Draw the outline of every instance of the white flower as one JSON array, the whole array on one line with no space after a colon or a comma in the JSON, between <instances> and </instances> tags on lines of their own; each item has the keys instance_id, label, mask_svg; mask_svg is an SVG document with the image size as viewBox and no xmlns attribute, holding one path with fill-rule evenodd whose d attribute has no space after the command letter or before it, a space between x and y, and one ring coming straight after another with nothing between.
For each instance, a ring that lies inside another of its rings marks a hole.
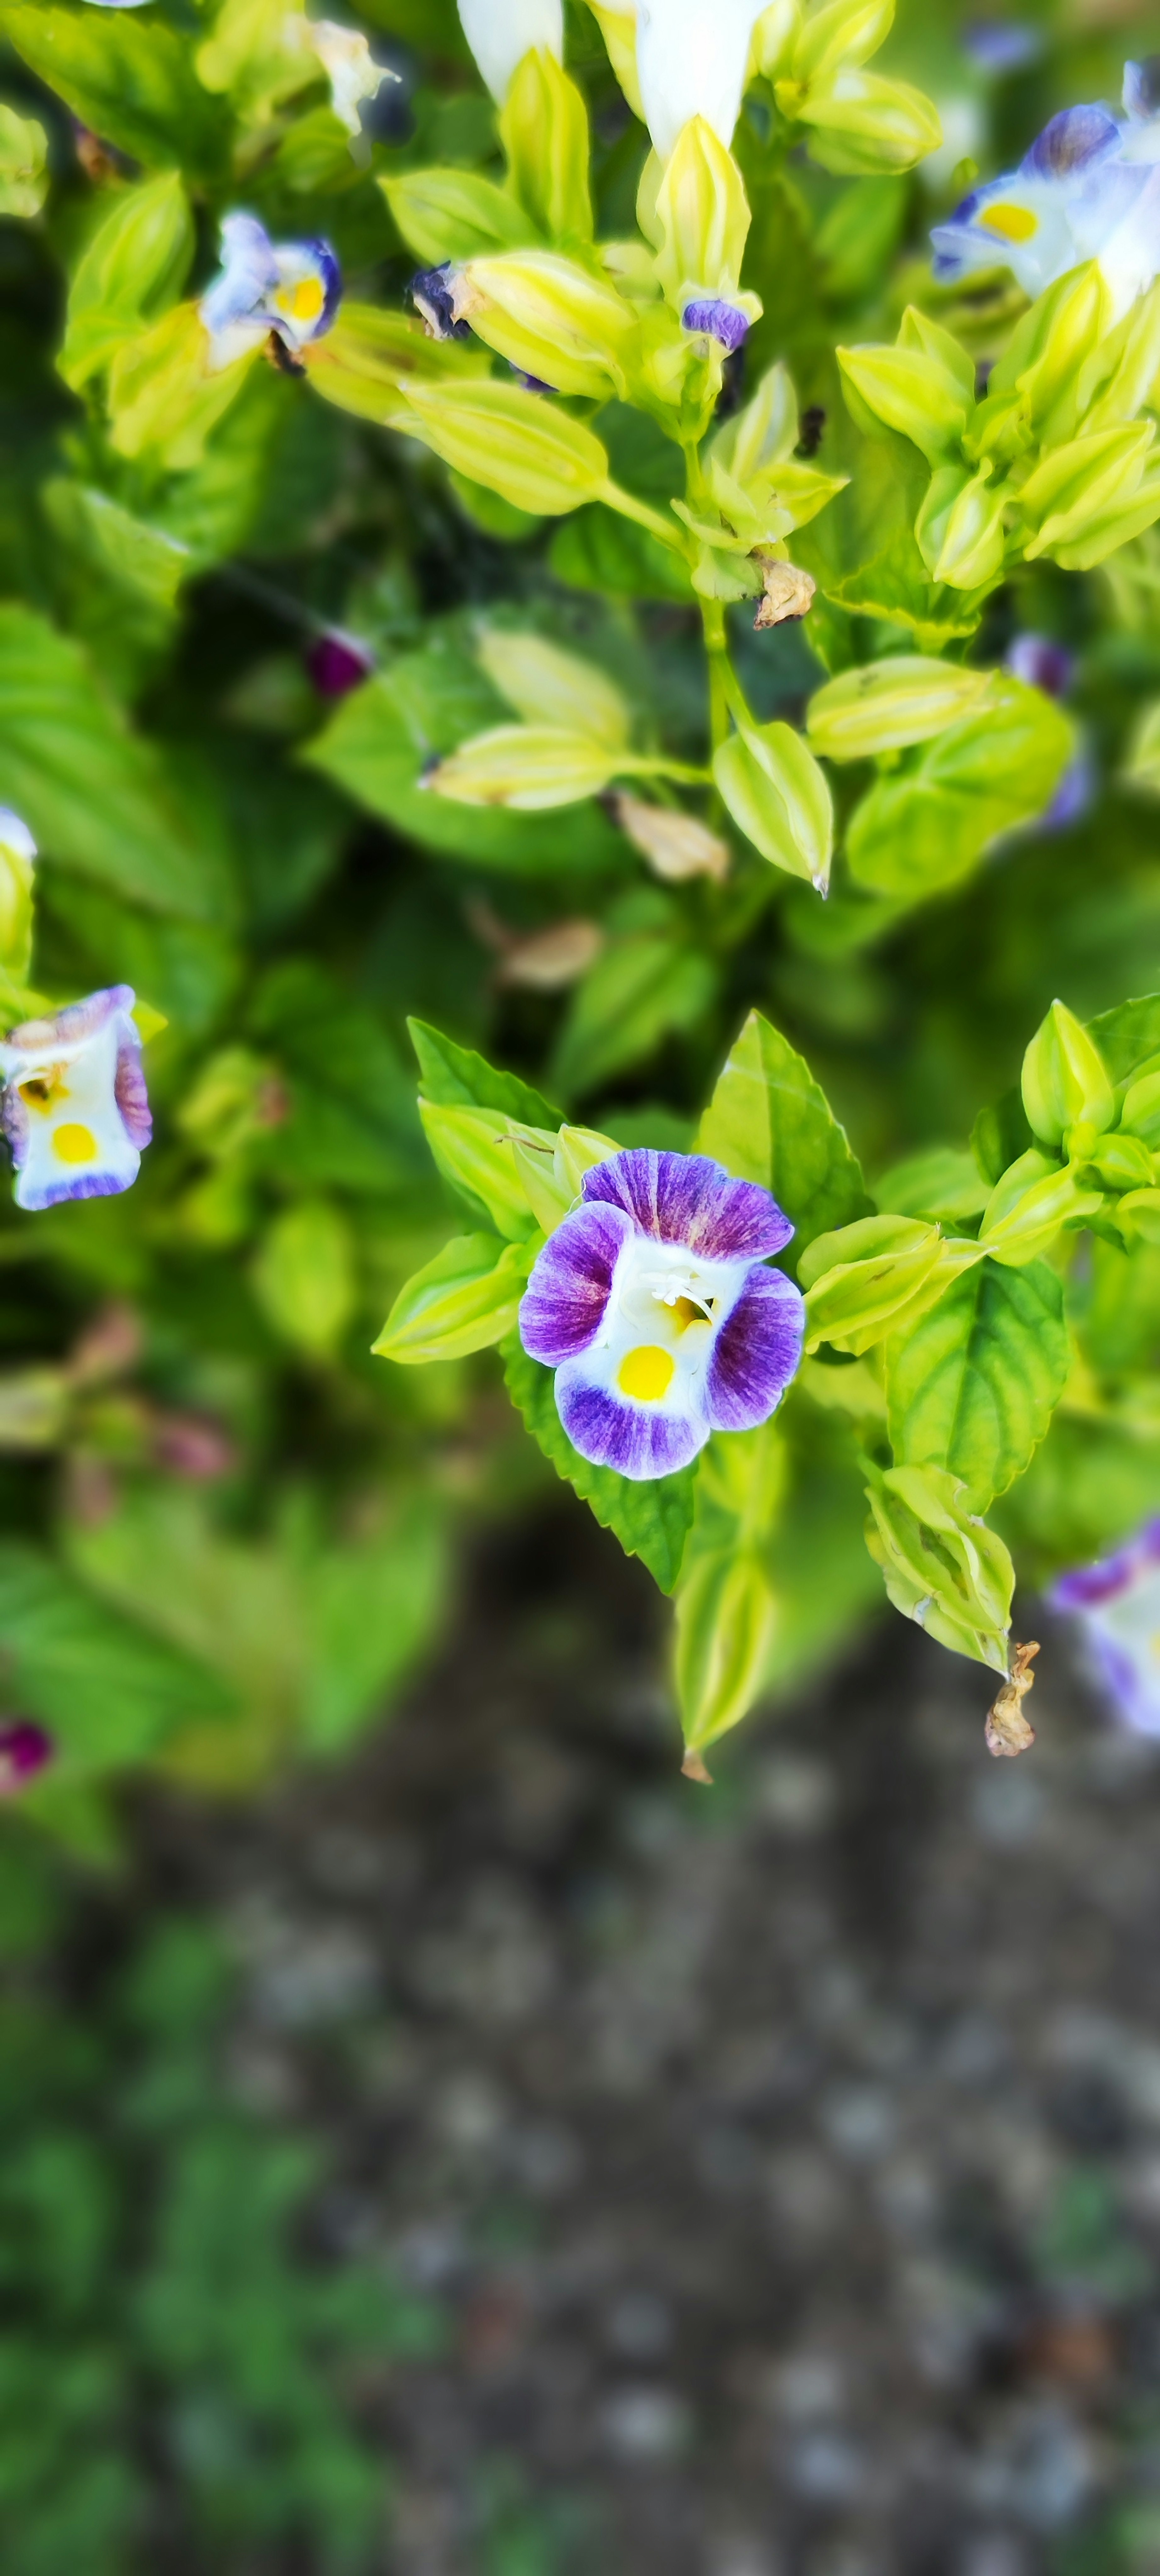
<instances>
[{"instance_id":1,"label":"white flower","mask_svg":"<svg viewBox=\"0 0 1160 2576\"><path fill-rule=\"evenodd\" d=\"M223 263L221 271L203 299L199 310L210 341L209 366L216 372L250 353L274 334L291 356L330 327L341 293L341 275L336 256L321 239L274 246L257 218L243 212L226 216L221 228Z\"/></svg>"},{"instance_id":2,"label":"white flower","mask_svg":"<svg viewBox=\"0 0 1160 2576\"><path fill-rule=\"evenodd\" d=\"M123 984L94 994L48 1018L22 1024L0 1043L0 1071L4 1083L0 1117L16 1171L15 1202L24 1209L41 1210L66 1200L118 1194L131 1186L137 1175L142 1148L151 1140L151 1120L140 1060L141 1040L132 1015L134 992Z\"/></svg>"},{"instance_id":3,"label":"white flower","mask_svg":"<svg viewBox=\"0 0 1160 2576\"><path fill-rule=\"evenodd\" d=\"M515 69L529 50L543 48L562 60L563 44L563 0L459 0L459 12L463 29L483 78L498 103L503 105Z\"/></svg>"},{"instance_id":4,"label":"white flower","mask_svg":"<svg viewBox=\"0 0 1160 2576\"><path fill-rule=\"evenodd\" d=\"M684 126L696 115L706 119L726 148L730 147L744 91L753 30L765 0L637 0L637 67L645 117L656 151L667 161Z\"/></svg>"},{"instance_id":5,"label":"white flower","mask_svg":"<svg viewBox=\"0 0 1160 2576\"><path fill-rule=\"evenodd\" d=\"M327 19L315 20L290 21L300 31L298 40L317 56L331 84L333 110L352 137L360 135L361 125L359 110L361 101L374 99L385 82L399 80L399 74L374 62L366 34Z\"/></svg>"}]
</instances>

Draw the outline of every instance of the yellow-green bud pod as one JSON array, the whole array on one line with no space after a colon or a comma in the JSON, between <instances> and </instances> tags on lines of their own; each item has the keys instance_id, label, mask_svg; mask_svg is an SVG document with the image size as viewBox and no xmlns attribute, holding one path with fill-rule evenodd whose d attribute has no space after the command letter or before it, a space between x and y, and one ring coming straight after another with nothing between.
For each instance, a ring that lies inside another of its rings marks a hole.
<instances>
[{"instance_id":1,"label":"yellow-green bud pod","mask_svg":"<svg viewBox=\"0 0 1160 2576\"><path fill-rule=\"evenodd\" d=\"M1152 1187L1127 1194L1120 1200L1115 1216L1128 1242L1139 1240L1151 1246L1160 1246L1160 1189Z\"/></svg>"},{"instance_id":2,"label":"yellow-green bud pod","mask_svg":"<svg viewBox=\"0 0 1160 2576\"><path fill-rule=\"evenodd\" d=\"M1031 534L1024 550L1029 559L1084 538L1090 526L1111 509L1136 496L1155 435L1155 424L1149 421L1115 427L1077 438L1049 451L1023 487L1019 500Z\"/></svg>"},{"instance_id":3,"label":"yellow-green bud pod","mask_svg":"<svg viewBox=\"0 0 1160 2576\"><path fill-rule=\"evenodd\" d=\"M1086 1153L1080 1151L1079 1140L1080 1130L1074 1128L1068 1131L1067 1147L1073 1163L1083 1163L1085 1173L1092 1171L1104 1187L1123 1192L1151 1189L1153 1182L1152 1154L1140 1137L1117 1132L1096 1140Z\"/></svg>"},{"instance_id":4,"label":"yellow-green bud pod","mask_svg":"<svg viewBox=\"0 0 1160 2576\"><path fill-rule=\"evenodd\" d=\"M684 126L661 178L656 197L656 219L661 238L656 270L666 296L678 312L695 295L736 296L751 214L740 172L730 153L704 118L694 117Z\"/></svg>"},{"instance_id":5,"label":"yellow-green bud pod","mask_svg":"<svg viewBox=\"0 0 1160 2576\"><path fill-rule=\"evenodd\" d=\"M820 893L827 889L833 841L833 807L825 777L805 742L787 724L775 722L739 731L717 749L713 763L714 780L735 823L763 857L792 874L807 878Z\"/></svg>"},{"instance_id":6,"label":"yellow-green bud pod","mask_svg":"<svg viewBox=\"0 0 1160 2576\"><path fill-rule=\"evenodd\" d=\"M828 0L828 4L812 12L802 27L793 58L794 76L801 81L819 82L838 72L841 67L860 65L879 49L892 25L895 13L894 0Z\"/></svg>"},{"instance_id":7,"label":"yellow-green bud pod","mask_svg":"<svg viewBox=\"0 0 1160 2576\"><path fill-rule=\"evenodd\" d=\"M1100 1134L1112 1125L1116 1114L1113 1086L1096 1045L1073 1013L1057 999L1027 1049L1023 1063L1021 1082L1023 1103L1033 1134L1047 1145L1060 1146L1067 1132L1079 1121L1089 1122Z\"/></svg>"},{"instance_id":8,"label":"yellow-green bud pod","mask_svg":"<svg viewBox=\"0 0 1160 2576\"><path fill-rule=\"evenodd\" d=\"M498 726L470 740L438 763L425 777L424 784L436 795L456 802L530 812L571 804L602 791L618 767L632 766L619 759L616 749L590 736L555 726Z\"/></svg>"},{"instance_id":9,"label":"yellow-green bud pod","mask_svg":"<svg viewBox=\"0 0 1160 2576\"><path fill-rule=\"evenodd\" d=\"M631 710L616 684L591 661L566 652L533 633L494 628L484 634L477 647L477 658L493 685L527 725L569 729L617 749L628 741Z\"/></svg>"},{"instance_id":10,"label":"yellow-green bud pod","mask_svg":"<svg viewBox=\"0 0 1160 2576\"><path fill-rule=\"evenodd\" d=\"M627 393L626 371L639 335L638 315L613 287L558 253L532 249L472 260L456 280L456 313L467 319L478 336L516 367L563 394L603 401Z\"/></svg>"},{"instance_id":11,"label":"yellow-green bud pod","mask_svg":"<svg viewBox=\"0 0 1160 2576\"><path fill-rule=\"evenodd\" d=\"M998 579L1005 561L1004 511L1006 487L993 483L987 465L972 477L954 466L936 471L916 522L915 536L932 578L959 590L974 590Z\"/></svg>"},{"instance_id":12,"label":"yellow-green bud pod","mask_svg":"<svg viewBox=\"0 0 1160 2576\"><path fill-rule=\"evenodd\" d=\"M431 385L412 382L390 425L428 445L458 473L497 492L516 507L536 516L560 515L600 496L608 475L607 452L589 429L544 401L518 387L473 381Z\"/></svg>"},{"instance_id":13,"label":"yellow-green bud pod","mask_svg":"<svg viewBox=\"0 0 1160 2576\"><path fill-rule=\"evenodd\" d=\"M795 53L802 25L802 9L799 0L773 0L756 21L751 44L750 75L762 75L772 82L792 73Z\"/></svg>"},{"instance_id":14,"label":"yellow-green bud pod","mask_svg":"<svg viewBox=\"0 0 1160 2576\"><path fill-rule=\"evenodd\" d=\"M514 74L499 121L501 138L507 158L509 188L542 234L555 241L592 240L592 213L588 182L589 140L587 109L581 92L549 50L540 47L526 54Z\"/></svg>"},{"instance_id":15,"label":"yellow-green bud pod","mask_svg":"<svg viewBox=\"0 0 1160 2576\"><path fill-rule=\"evenodd\" d=\"M852 669L822 686L810 702L807 712L808 737L815 752L838 761L854 761L926 741L980 708L994 688L994 674L966 669L924 656L900 655Z\"/></svg>"},{"instance_id":16,"label":"yellow-green bud pod","mask_svg":"<svg viewBox=\"0 0 1160 2576\"><path fill-rule=\"evenodd\" d=\"M402 1288L372 1351L401 1365L416 1365L457 1358L493 1345L514 1327L527 1275L527 1261L520 1247L483 1233L454 1238Z\"/></svg>"},{"instance_id":17,"label":"yellow-green bud pod","mask_svg":"<svg viewBox=\"0 0 1160 2576\"><path fill-rule=\"evenodd\" d=\"M914 86L855 69L842 69L821 90L813 88L796 111L799 120L811 127L810 156L825 168L839 175L871 175L906 172L943 142L940 118L932 102Z\"/></svg>"},{"instance_id":18,"label":"yellow-green bud pod","mask_svg":"<svg viewBox=\"0 0 1160 2576\"><path fill-rule=\"evenodd\" d=\"M0 970L13 984L23 985L29 972L33 931L33 877L36 855L35 840L22 819L9 809L0 807Z\"/></svg>"},{"instance_id":19,"label":"yellow-green bud pod","mask_svg":"<svg viewBox=\"0 0 1160 2576\"><path fill-rule=\"evenodd\" d=\"M846 384L872 417L911 440L933 464L957 455L974 403L973 367L950 334L930 328L925 347L916 335L891 347L874 345L839 348L837 354Z\"/></svg>"}]
</instances>

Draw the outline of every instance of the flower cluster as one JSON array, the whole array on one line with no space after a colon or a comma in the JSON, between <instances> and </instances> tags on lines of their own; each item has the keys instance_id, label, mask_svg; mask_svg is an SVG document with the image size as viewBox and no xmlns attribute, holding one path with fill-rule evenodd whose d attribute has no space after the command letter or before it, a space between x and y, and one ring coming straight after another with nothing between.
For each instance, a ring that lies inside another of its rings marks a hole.
<instances>
[{"instance_id":1,"label":"flower cluster","mask_svg":"<svg viewBox=\"0 0 1160 2576\"><path fill-rule=\"evenodd\" d=\"M1160 270L1160 128L1146 67L1131 62L1125 66L1122 119L1100 104L1078 105L1054 115L1015 170L972 191L933 235L936 275L947 281L999 265L1008 266L1025 292L1033 299L1079 263L1096 258L1110 291L1116 316L1121 316Z\"/></svg>"},{"instance_id":2,"label":"flower cluster","mask_svg":"<svg viewBox=\"0 0 1160 2576\"><path fill-rule=\"evenodd\" d=\"M1120 1718L1135 1732L1160 1737L1160 1520L1153 1520L1130 1542L1108 1558L1061 1578L1049 1596L1052 1606L1074 1616L1080 1625L1090 1669Z\"/></svg>"},{"instance_id":3,"label":"flower cluster","mask_svg":"<svg viewBox=\"0 0 1160 2576\"><path fill-rule=\"evenodd\" d=\"M15 1202L25 1210L41 1210L65 1201L119 1194L133 1184L152 1126L141 1061L141 1039L132 1015L135 995L129 986L117 985L63 1008L53 1017L25 1022L0 1043L0 1074L3 1078L0 1119L16 1171Z\"/></svg>"},{"instance_id":4,"label":"flower cluster","mask_svg":"<svg viewBox=\"0 0 1160 2576\"><path fill-rule=\"evenodd\" d=\"M554 1369L556 1402L564 1429L582 1457L640 1482L687 1466L715 1431L755 1428L771 1416L800 1364L805 1303L793 1282L766 1262L788 1242L794 1228L764 1188L734 1178L710 1158L638 1149L623 1152L584 1174L582 1204L566 1217L536 1259L519 1313L520 1336L528 1355Z\"/></svg>"},{"instance_id":5,"label":"flower cluster","mask_svg":"<svg viewBox=\"0 0 1160 2576\"><path fill-rule=\"evenodd\" d=\"M222 370L269 341L293 366L301 349L324 334L333 322L342 291L341 271L335 254L321 238L274 246L260 221L245 211L228 215L221 226L223 266L199 307L208 338L210 371Z\"/></svg>"}]
</instances>

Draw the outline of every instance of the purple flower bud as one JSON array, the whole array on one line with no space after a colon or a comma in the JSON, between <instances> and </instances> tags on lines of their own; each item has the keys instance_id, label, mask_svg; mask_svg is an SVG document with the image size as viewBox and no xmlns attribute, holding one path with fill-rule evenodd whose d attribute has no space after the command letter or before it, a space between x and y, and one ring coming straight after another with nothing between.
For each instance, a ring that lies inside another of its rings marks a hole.
<instances>
[{"instance_id":1,"label":"purple flower bud","mask_svg":"<svg viewBox=\"0 0 1160 2576\"><path fill-rule=\"evenodd\" d=\"M1035 686L1053 699L1065 695L1071 683L1074 669L1074 658L1067 648L1051 639L1031 632L1016 635L1005 657L1007 671L1026 685Z\"/></svg>"},{"instance_id":2,"label":"purple flower bud","mask_svg":"<svg viewBox=\"0 0 1160 2576\"><path fill-rule=\"evenodd\" d=\"M51 1736L40 1726L28 1720L10 1720L0 1723L0 1797L15 1795L51 1761L55 1747Z\"/></svg>"},{"instance_id":3,"label":"purple flower bud","mask_svg":"<svg viewBox=\"0 0 1160 2576\"><path fill-rule=\"evenodd\" d=\"M449 260L434 268L416 273L409 282L407 292L430 337L440 340L471 337L468 323L458 318L453 284L454 268Z\"/></svg>"},{"instance_id":4,"label":"purple flower bud","mask_svg":"<svg viewBox=\"0 0 1160 2576\"><path fill-rule=\"evenodd\" d=\"M356 639L335 629L320 636L307 653L307 671L312 684L320 696L329 699L340 699L365 682L375 669L375 660L368 648Z\"/></svg>"},{"instance_id":5,"label":"purple flower bud","mask_svg":"<svg viewBox=\"0 0 1160 2576\"><path fill-rule=\"evenodd\" d=\"M969 59L982 72L1001 77L1029 66L1040 58L1044 49L1042 36L1037 28L1023 22L980 19L967 26L963 33L962 43Z\"/></svg>"},{"instance_id":6,"label":"purple flower bud","mask_svg":"<svg viewBox=\"0 0 1160 2576\"><path fill-rule=\"evenodd\" d=\"M689 332L705 334L716 339L731 353L742 345L750 327L748 317L740 310L721 298L706 298L688 303L682 313L682 325Z\"/></svg>"}]
</instances>

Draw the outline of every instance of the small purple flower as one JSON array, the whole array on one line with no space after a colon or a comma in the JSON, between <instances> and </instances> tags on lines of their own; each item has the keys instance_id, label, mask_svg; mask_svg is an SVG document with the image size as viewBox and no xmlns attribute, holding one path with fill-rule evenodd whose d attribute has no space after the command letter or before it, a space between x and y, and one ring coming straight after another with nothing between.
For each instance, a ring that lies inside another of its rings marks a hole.
<instances>
[{"instance_id":1,"label":"small purple flower","mask_svg":"<svg viewBox=\"0 0 1160 2576\"><path fill-rule=\"evenodd\" d=\"M1052 1607L1075 1616L1081 1629L1089 1666L1117 1715L1133 1732L1160 1737L1160 1520L1154 1520L1114 1555L1061 1578L1048 1595Z\"/></svg>"},{"instance_id":2,"label":"small purple flower","mask_svg":"<svg viewBox=\"0 0 1160 2576\"><path fill-rule=\"evenodd\" d=\"M22 1209L41 1210L64 1201L118 1194L131 1186L138 1174L141 1152L151 1139L152 1125L141 1061L141 1037L132 1016L135 995L130 987L118 984L65 1007L52 1017L23 1023L0 1042L0 1122L16 1171L15 1200Z\"/></svg>"},{"instance_id":3,"label":"small purple flower","mask_svg":"<svg viewBox=\"0 0 1160 2576\"><path fill-rule=\"evenodd\" d=\"M375 662L370 650L357 639L337 629L321 634L310 647L307 656L307 671L312 684L320 696L330 699L340 699L365 682L374 671Z\"/></svg>"},{"instance_id":4,"label":"small purple flower","mask_svg":"<svg viewBox=\"0 0 1160 2576\"><path fill-rule=\"evenodd\" d=\"M466 339L471 336L469 326L458 314L453 262L447 261L434 268L418 272L411 278L407 291L429 337L439 340Z\"/></svg>"},{"instance_id":5,"label":"small purple flower","mask_svg":"<svg viewBox=\"0 0 1160 2576\"><path fill-rule=\"evenodd\" d=\"M1005 657L1005 666L1010 673L1024 684L1037 687L1054 700L1064 696L1070 687L1074 671L1074 657L1068 648L1052 639L1032 632L1023 632L1014 637Z\"/></svg>"},{"instance_id":6,"label":"small purple flower","mask_svg":"<svg viewBox=\"0 0 1160 2576\"><path fill-rule=\"evenodd\" d=\"M53 1739L43 1728L29 1720L0 1720L0 1798L15 1795L50 1762L54 1750Z\"/></svg>"},{"instance_id":7,"label":"small purple flower","mask_svg":"<svg viewBox=\"0 0 1160 2576\"><path fill-rule=\"evenodd\" d=\"M692 333L703 334L718 340L731 354L741 346L750 328L749 317L738 308L722 298L706 297L685 304L681 317L683 328Z\"/></svg>"},{"instance_id":8,"label":"small purple flower","mask_svg":"<svg viewBox=\"0 0 1160 2576\"><path fill-rule=\"evenodd\" d=\"M1041 32L1029 23L981 18L969 24L964 31L962 41L968 57L979 71L1001 78L1040 60L1044 48Z\"/></svg>"},{"instance_id":9,"label":"small purple flower","mask_svg":"<svg viewBox=\"0 0 1160 2576\"><path fill-rule=\"evenodd\" d=\"M659 1478L686 1466L713 1432L753 1429L771 1416L800 1364L805 1306L797 1287L766 1263L792 1236L793 1226L763 1187L735 1179L710 1158L633 1148L586 1172L582 1200L548 1240L534 1264L519 1315L520 1336L528 1355L554 1369L557 1408L566 1433L582 1456L639 1482Z\"/></svg>"}]
</instances>

